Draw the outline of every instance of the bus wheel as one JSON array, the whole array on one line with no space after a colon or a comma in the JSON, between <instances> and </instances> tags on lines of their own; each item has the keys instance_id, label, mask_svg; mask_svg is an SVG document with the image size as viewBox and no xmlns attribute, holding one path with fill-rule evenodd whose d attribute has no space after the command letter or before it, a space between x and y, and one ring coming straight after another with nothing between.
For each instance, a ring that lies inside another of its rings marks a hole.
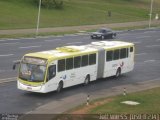
<instances>
[{"instance_id":1,"label":"bus wheel","mask_svg":"<svg viewBox=\"0 0 160 120\"><path fill-rule=\"evenodd\" d=\"M88 85L90 81L90 77L91 76L87 75L84 82L84 85Z\"/></svg>"},{"instance_id":2,"label":"bus wheel","mask_svg":"<svg viewBox=\"0 0 160 120\"><path fill-rule=\"evenodd\" d=\"M58 86L57 89L58 94L61 90L62 92L63 86L63 82L61 81Z\"/></svg>"},{"instance_id":3,"label":"bus wheel","mask_svg":"<svg viewBox=\"0 0 160 120\"><path fill-rule=\"evenodd\" d=\"M121 68L118 68L115 76L116 78L120 76L121 74Z\"/></svg>"}]
</instances>

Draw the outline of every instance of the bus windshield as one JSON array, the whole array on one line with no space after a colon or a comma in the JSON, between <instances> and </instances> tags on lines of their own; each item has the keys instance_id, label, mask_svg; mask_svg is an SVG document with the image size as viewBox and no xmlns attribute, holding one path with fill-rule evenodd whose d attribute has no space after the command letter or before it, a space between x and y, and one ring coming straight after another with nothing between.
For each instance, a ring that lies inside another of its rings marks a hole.
<instances>
[{"instance_id":1,"label":"bus windshield","mask_svg":"<svg viewBox=\"0 0 160 120\"><path fill-rule=\"evenodd\" d=\"M35 82L43 82L44 80L45 73L46 69L46 66L44 65L31 64L27 63L21 63L19 74L19 78L26 81Z\"/></svg>"}]
</instances>

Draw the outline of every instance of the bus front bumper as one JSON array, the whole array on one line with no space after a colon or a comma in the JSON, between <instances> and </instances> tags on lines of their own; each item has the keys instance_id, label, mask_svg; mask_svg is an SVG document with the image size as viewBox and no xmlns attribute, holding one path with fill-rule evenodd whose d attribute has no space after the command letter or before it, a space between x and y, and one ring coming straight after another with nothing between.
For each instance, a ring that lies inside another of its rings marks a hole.
<instances>
[{"instance_id":1,"label":"bus front bumper","mask_svg":"<svg viewBox=\"0 0 160 120\"><path fill-rule=\"evenodd\" d=\"M35 86L33 86L21 83L18 79L17 83L17 87L18 89L28 91L41 93L45 93L43 85Z\"/></svg>"}]
</instances>

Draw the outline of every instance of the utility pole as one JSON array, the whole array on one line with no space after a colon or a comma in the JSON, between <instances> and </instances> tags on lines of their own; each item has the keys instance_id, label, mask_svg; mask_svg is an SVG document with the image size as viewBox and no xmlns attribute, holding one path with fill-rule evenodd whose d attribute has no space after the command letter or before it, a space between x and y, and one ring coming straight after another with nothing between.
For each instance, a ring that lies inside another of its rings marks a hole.
<instances>
[{"instance_id":1,"label":"utility pole","mask_svg":"<svg viewBox=\"0 0 160 120\"><path fill-rule=\"evenodd\" d=\"M40 18L41 6L41 0L39 0L39 8L38 12L37 25L36 34L36 38L38 36L39 28Z\"/></svg>"},{"instance_id":2,"label":"utility pole","mask_svg":"<svg viewBox=\"0 0 160 120\"><path fill-rule=\"evenodd\" d=\"M150 15L149 20L149 29L151 26L152 14L153 4L153 0L151 0L150 12L149 17Z\"/></svg>"}]
</instances>

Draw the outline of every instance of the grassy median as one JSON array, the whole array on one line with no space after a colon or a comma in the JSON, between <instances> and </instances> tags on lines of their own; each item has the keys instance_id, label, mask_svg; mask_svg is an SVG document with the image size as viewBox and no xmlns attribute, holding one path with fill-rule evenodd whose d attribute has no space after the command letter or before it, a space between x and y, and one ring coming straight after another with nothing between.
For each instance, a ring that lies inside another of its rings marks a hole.
<instances>
[{"instance_id":1,"label":"grassy median","mask_svg":"<svg viewBox=\"0 0 160 120\"><path fill-rule=\"evenodd\" d=\"M134 21L147 20L149 19L150 1L151 0L64 0L64 7L61 9L46 9L42 8L41 10L40 23L40 27L48 27L69 26L90 25L94 24L115 23ZM38 11L38 7L34 2L34 0L0 0L0 17L1 15L0 24L0 29L8 29L29 28L36 28L37 16ZM153 19L155 16L155 14L160 12L160 1L158 0L154 0L153 15ZM111 15L109 16L108 12L111 12Z\"/></svg>"},{"instance_id":2,"label":"grassy median","mask_svg":"<svg viewBox=\"0 0 160 120\"><path fill-rule=\"evenodd\" d=\"M77 114L152 114L159 114L160 112L160 106L159 108L160 102L160 95L159 90L160 92L160 87L158 88L156 88L144 91L133 93L128 94L125 96L121 95L113 97L102 99L91 102L91 103L89 106L83 105L71 111L70 113ZM140 103L139 105L129 105L120 103L124 101L134 101Z\"/></svg>"},{"instance_id":3,"label":"grassy median","mask_svg":"<svg viewBox=\"0 0 160 120\"><path fill-rule=\"evenodd\" d=\"M152 89L139 92L131 93L127 94L126 96L122 95L95 100L89 103L89 105L86 105L86 103L83 105L76 107L62 115L56 116L58 117L51 119L53 120L57 120L55 119L61 120L65 120L63 119L70 120L112 120L110 119L119 120L123 120L127 119L134 120L158 120L160 111L160 106L159 108L160 102L160 95L159 90L160 92L160 87L156 88L154 88ZM124 101L132 101L140 103L141 104L135 105L130 105L122 103L120 103Z\"/></svg>"}]
</instances>

